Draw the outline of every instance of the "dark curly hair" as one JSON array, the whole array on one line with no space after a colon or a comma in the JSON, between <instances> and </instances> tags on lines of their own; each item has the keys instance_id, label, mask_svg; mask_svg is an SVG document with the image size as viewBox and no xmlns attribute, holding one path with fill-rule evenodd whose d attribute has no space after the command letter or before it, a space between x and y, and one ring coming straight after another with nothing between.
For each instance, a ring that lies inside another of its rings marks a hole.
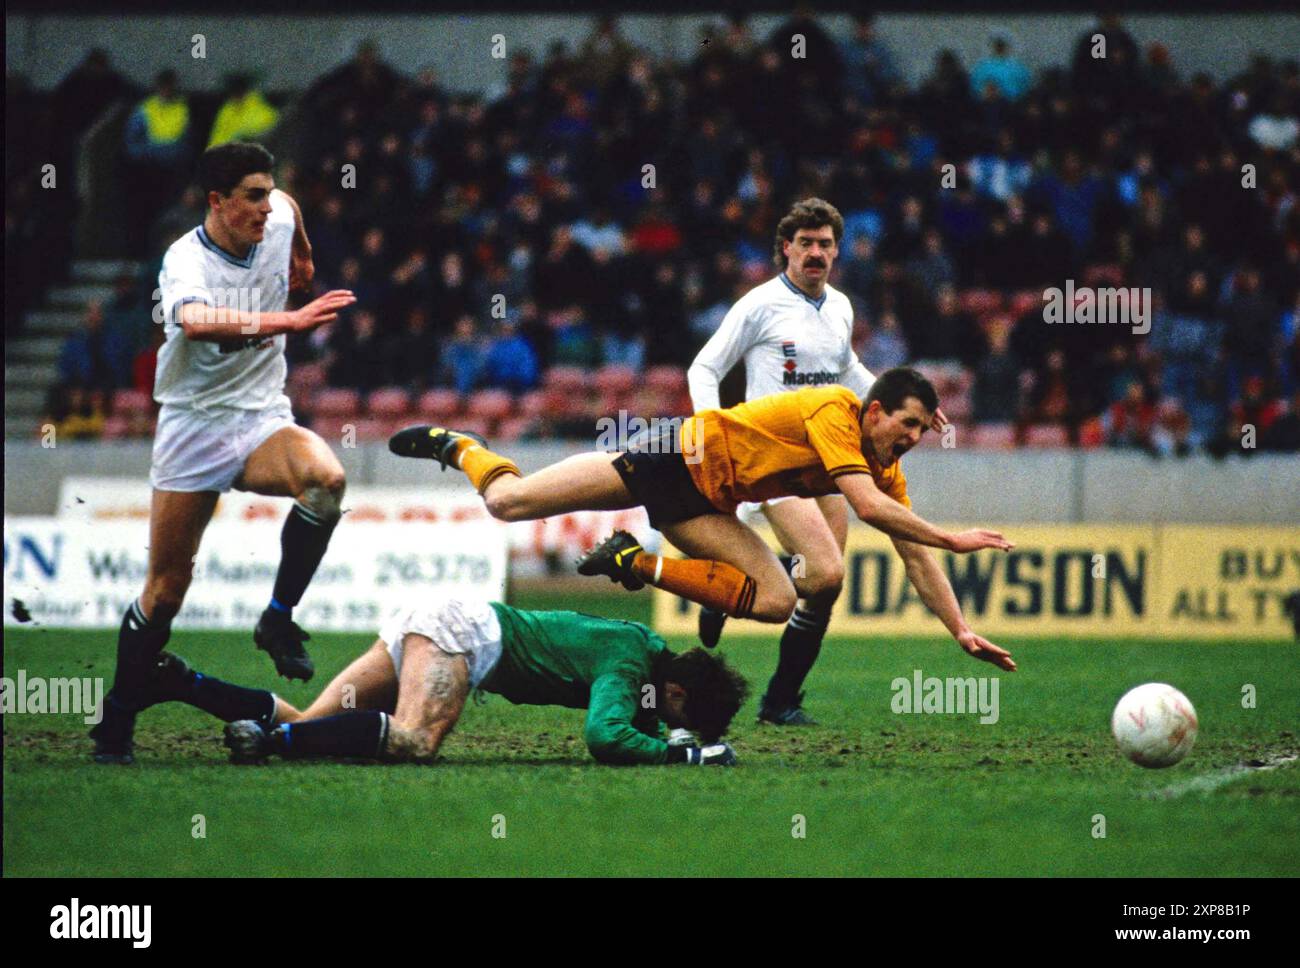
<instances>
[{"instance_id":1,"label":"dark curly hair","mask_svg":"<svg viewBox=\"0 0 1300 968\"><path fill-rule=\"evenodd\" d=\"M778 224L774 244L774 263L782 269L786 268L788 260L783 250L783 242L792 242L797 231L801 229L814 229L829 225L832 229L835 242L839 244L843 237L844 227L843 217L835 206L821 198L811 197L797 201Z\"/></svg>"},{"instance_id":2,"label":"dark curly hair","mask_svg":"<svg viewBox=\"0 0 1300 968\"><path fill-rule=\"evenodd\" d=\"M207 149L198 160L197 179L206 199L209 192L215 191L227 197L247 175L257 173L271 173L275 164L274 156L262 145L253 143L231 142Z\"/></svg>"},{"instance_id":3,"label":"dark curly hair","mask_svg":"<svg viewBox=\"0 0 1300 968\"><path fill-rule=\"evenodd\" d=\"M727 663L722 655L706 651L697 646L684 653L672 655L664 667L664 682L674 682L686 690L684 711L692 729L698 733L703 744L713 743L721 738L748 695L748 685L745 679Z\"/></svg>"}]
</instances>

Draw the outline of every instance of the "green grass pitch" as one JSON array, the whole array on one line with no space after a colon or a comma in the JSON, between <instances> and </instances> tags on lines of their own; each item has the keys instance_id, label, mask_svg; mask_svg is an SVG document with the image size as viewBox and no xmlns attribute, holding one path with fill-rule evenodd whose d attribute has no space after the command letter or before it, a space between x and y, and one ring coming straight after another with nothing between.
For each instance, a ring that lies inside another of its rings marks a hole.
<instances>
[{"instance_id":1,"label":"green grass pitch","mask_svg":"<svg viewBox=\"0 0 1300 968\"><path fill-rule=\"evenodd\" d=\"M976 715L899 715L892 712L890 682L919 668L929 677L996 675L940 637L860 640L831 636L809 681L807 707L824 725L799 731L755 725L756 700L776 662L776 634L769 640L723 640L724 650L750 679L753 693L731 733L742 763L735 769L600 767L581 745L581 711L513 706L496 696L469 708L434 767L275 762L262 768L228 766L217 721L180 704L155 708L141 718L135 767L101 767L88 762L84 723L74 714L4 716L4 876L715 875L1007 875L1180 876L1293 875L1300 866L1300 768L1253 769L1219 785L1224 769L1249 761L1272 761L1299 749L1300 680L1294 643L1225 642L1183 645L1145 641L1008 641L1022 671L1000 675L1000 721L981 726ZM1147 772L1119 758L1108 732L1110 710L1125 688L1150 680L1171 681L1191 697L1200 716L1201 735L1189 759L1171 769ZM38 629L11 630L5 637L5 676L111 676L114 633ZM176 633L170 646L201 669L242 684L271 686L270 663L245 633ZM300 704L374 637L317 634L312 648L319 672L311 686L277 680L276 690ZM515 596L525 607L568 607L620 617L645 618L648 595L588 598L550 592ZM1256 687L1256 709L1242 708L1245 684Z\"/></svg>"}]
</instances>

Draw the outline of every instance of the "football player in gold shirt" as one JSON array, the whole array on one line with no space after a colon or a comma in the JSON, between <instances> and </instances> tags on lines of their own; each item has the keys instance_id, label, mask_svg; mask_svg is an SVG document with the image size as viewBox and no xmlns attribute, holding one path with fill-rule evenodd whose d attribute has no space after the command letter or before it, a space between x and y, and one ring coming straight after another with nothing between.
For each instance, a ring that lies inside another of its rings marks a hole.
<instances>
[{"instance_id":1,"label":"football player in gold shirt","mask_svg":"<svg viewBox=\"0 0 1300 968\"><path fill-rule=\"evenodd\" d=\"M789 575L763 539L733 515L738 503L788 495L811 497L841 492L858 518L890 535L919 594L966 652L1009 671L1016 667L1009 653L970 630L944 570L926 546L962 553L1015 547L1000 533L980 528L951 534L912 513L899 458L918 443L939 404L933 385L914 369L897 368L880 375L863 402L844 386L814 387L765 397L727 409L705 410L615 457L603 452L575 455L525 477L511 460L490 451L478 436L429 426L407 428L390 438L390 450L402 456L432 458L465 471L493 517L506 521L532 520L579 510L615 510L645 505L652 524L689 558L681 561L647 553L627 532L618 532L584 556L579 565L580 574L603 574L633 590L651 584L734 616L774 623L786 623L799 597L820 594L843 575Z\"/></svg>"}]
</instances>

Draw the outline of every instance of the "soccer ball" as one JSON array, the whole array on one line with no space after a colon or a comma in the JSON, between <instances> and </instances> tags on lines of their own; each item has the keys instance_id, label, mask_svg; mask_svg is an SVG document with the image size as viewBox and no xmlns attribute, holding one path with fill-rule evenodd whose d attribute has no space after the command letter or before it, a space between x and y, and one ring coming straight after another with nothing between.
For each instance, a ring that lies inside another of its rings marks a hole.
<instances>
[{"instance_id":1,"label":"soccer ball","mask_svg":"<svg viewBox=\"0 0 1300 968\"><path fill-rule=\"evenodd\" d=\"M1183 759L1192 748L1198 732L1197 716L1191 703L1184 694L1172 686L1164 683L1148 683L1133 688L1120 699L1112 715L1112 732L1122 753L1133 762L1147 768L1161 768L1173 765Z\"/></svg>"}]
</instances>

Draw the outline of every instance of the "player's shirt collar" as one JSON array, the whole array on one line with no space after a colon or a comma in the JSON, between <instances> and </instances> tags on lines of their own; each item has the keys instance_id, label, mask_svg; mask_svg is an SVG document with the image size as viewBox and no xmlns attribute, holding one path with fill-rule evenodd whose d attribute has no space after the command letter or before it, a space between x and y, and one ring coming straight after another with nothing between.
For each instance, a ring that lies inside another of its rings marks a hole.
<instances>
[{"instance_id":1,"label":"player's shirt collar","mask_svg":"<svg viewBox=\"0 0 1300 968\"><path fill-rule=\"evenodd\" d=\"M827 298L827 293L824 291L820 299L814 299L798 287L791 282L783 270L778 277L790 291L800 296L820 311Z\"/></svg>"},{"instance_id":2,"label":"player's shirt collar","mask_svg":"<svg viewBox=\"0 0 1300 968\"><path fill-rule=\"evenodd\" d=\"M252 243L246 257L241 259L224 249L211 240L202 224L196 228L198 239L204 247L217 254L227 262L238 267L247 268L251 267L257 251L259 243Z\"/></svg>"}]
</instances>

